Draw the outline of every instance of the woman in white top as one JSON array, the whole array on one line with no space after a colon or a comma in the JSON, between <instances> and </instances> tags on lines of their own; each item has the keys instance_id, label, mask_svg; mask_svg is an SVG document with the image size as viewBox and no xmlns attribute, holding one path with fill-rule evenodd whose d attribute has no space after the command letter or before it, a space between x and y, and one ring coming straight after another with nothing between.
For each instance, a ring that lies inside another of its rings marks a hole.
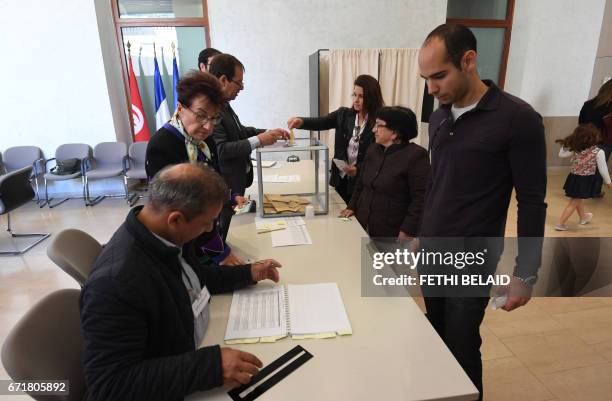
<instances>
[{"instance_id":1,"label":"woman in white top","mask_svg":"<svg viewBox=\"0 0 612 401\"><path fill-rule=\"evenodd\" d=\"M317 118L297 117L290 118L287 123L289 129L298 128L309 130L324 130L335 129L334 159L336 160L331 167L330 185L333 186L346 203L350 201L359 171L369 145L374 142L374 136L372 132L376 113L384 104L379 83L376 79L369 75L359 75L354 82L354 90L352 96L352 108L342 107L326 116Z\"/></svg>"}]
</instances>

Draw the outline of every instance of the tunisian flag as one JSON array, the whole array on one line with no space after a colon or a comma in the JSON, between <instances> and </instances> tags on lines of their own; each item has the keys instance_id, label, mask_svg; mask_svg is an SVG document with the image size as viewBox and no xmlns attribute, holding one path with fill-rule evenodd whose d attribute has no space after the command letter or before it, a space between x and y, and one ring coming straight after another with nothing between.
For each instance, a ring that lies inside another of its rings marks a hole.
<instances>
[{"instance_id":1,"label":"tunisian flag","mask_svg":"<svg viewBox=\"0 0 612 401\"><path fill-rule=\"evenodd\" d=\"M134 141L148 141L150 138L150 132L146 120L139 91L138 86L133 67L131 57L129 59L129 75L130 95L132 103L132 114L134 137Z\"/></svg>"}]
</instances>

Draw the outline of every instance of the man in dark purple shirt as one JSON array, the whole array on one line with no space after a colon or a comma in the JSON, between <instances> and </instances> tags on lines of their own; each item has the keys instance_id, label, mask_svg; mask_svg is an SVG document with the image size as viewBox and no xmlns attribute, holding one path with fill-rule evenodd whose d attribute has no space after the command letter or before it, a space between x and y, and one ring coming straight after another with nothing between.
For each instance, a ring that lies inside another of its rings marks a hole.
<instances>
[{"instance_id":1,"label":"man in dark purple shirt","mask_svg":"<svg viewBox=\"0 0 612 401\"><path fill-rule=\"evenodd\" d=\"M432 115L429 122L429 146L431 157L431 177L426 196L421 235L429 238L452 237L503 237L510 198L514 188L518 203L518 219L519 253L511 282L505 289L508 298L503 309L509 311L526 304L531 297L531 287L535 282L541 258L541 238L544 234L546 181L546 153L544 129L540 115L527 103L499 89L493 82L480 80L477 69L476 39L469 29L461 25L443 24L429 34L420 51L419 62L421 74L427 82L429 93L435 96L442 105ZM489 298L484 296L462 297L428 297L424 287L427 316L432 324L480 392L482 397L482 364L479 350L481 343L479 330ZM493 269L498 262L493 259Z\"/></svg>"}]
</instances>

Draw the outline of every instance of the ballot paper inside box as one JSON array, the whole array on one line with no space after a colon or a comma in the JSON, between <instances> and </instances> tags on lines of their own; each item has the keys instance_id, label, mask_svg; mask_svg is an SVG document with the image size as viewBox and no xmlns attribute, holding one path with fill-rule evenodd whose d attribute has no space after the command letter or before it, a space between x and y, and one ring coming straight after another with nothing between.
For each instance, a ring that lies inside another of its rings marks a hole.
<instances>
[{"instance_id":1,"label":"ballot paper inside box","mask_svg":"<svg viewBox=\"0 0 612 401\"><path fill-rule=\"evenodd\" d=\"M292 146L286 146L286 141L280 141L275 145L256 149L256 175L255 179L258 192L258 212L261 217L304 216L307 207L312 206L316 215L327 214L329 207L329 164L328 147L314 138L296 139ZM273 170L264 167L262 161L273 160L278 162ZM291 162L286 160L297 160Z\"/></svg>"}]
</instances>

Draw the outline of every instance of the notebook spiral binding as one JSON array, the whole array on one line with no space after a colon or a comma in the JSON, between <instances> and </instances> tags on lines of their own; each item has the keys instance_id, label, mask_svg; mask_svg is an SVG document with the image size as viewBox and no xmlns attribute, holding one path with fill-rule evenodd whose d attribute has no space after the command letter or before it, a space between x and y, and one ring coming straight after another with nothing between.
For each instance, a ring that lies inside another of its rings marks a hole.
<instances>
[{"instance_id":1,"label":"notebook spiral binding","mask_svg":"<svg viewBox=\"0 0 612 401\"><path fill-rule=\"evenodd\" d=\"M286 332L288 336L291 335L291 320L289 308L289 299L288 288L285 284L283 287L284 304L285 320L286 328Z\"/></svg>"}]
</instances>

